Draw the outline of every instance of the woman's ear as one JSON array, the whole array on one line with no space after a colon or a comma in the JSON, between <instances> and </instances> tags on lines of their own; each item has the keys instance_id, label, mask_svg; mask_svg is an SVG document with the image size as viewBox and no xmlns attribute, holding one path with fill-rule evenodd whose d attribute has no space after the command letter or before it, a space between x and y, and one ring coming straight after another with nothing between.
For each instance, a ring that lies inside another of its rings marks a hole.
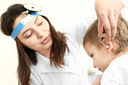
<instances>
[{"instance_id":1,"label":"woman's ear","mask_svg":"<svg viewBox=\"0 0 128 85\"><path fill-rule=\"evenodd\" d=\"M107 34L102 34L99 39L99 40L107 49L109 53L112 49L113 47L113 46L112 42L109 40L108 39L106 35Z\"/></svg>"}]
</instances>

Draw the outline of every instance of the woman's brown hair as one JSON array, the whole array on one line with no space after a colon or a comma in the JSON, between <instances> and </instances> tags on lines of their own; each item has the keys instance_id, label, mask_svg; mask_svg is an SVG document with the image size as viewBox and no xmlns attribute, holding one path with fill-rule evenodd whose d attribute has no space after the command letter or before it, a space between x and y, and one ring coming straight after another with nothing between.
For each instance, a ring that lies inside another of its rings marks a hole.
<instances>
[{"instance_id":1,"label":"woman's brown hair","mask_svg":"<svg viewBox=\"0 0 128 85\"><path fill-rule=\"evenodd\" d=\"M116 41L119 46L120 47L116 50L114 50L115 53L119 53L120 52L127 47L128 47L128 22L124 19L120 17L118 19L117 28L116 35L114 39L114 41ZM83 45L84 45L88 42L98 47L99 49L102 45L99 41L97 28L98 22L98 20L95 20L93 24L91 25L87 31L85 37L84 35ZM103 28L103 33L106 33L104 29Z\"/></svg>"},{"instance_id":2,"label":"woman's brown hair","mask_svg":"<svg viewBox=\"0 0 128 85\"><path fill-rule=\"evenodd\" d=\"M36 65L38 61L37 60L36 54L34 50L30 49L22 44L18 38L16 38L17 49L18 53L18 82L19 85L31 85L29 84L31 71L30 69L30 65L32 64ZM66 49L68 49L66 42L66 36L63 34L59 32L56 32L55 28L54 28L50 22L47 17L40 15L43 17L47 20L50 26L50 29L53 42L51 51L50 56L50 62L52 67L53 63L56 67L61 67L61 64L64 64L63 57L65 53ZM13 30L13 26L15 19L23 12L27 10L23 7L23 5L21 4L15 4L11 6L10 6L5 13L2 14L1 19L1 29L4 34L10 36Z\"/></svg>"}]
</instances>

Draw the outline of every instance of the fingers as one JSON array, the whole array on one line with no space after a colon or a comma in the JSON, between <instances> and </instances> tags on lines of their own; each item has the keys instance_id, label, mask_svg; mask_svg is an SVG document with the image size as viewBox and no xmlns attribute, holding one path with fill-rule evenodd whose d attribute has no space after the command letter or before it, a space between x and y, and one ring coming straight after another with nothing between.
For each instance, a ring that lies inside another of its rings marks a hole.
<instances>
[{"instance_id":1,"label":"fingers","mask_svg":"<svg viewBox=\"0 0 128 85\"><path fill-rule=\"evenodd\" d=\"M95 9L97 14L98 20L98 36L100 36L103 32L103 26L104 26L107 36L109 40L113 40L114 39L117 28L117 24L119 13L119 12L124 6L124 4L120 1L122 0L103 0L105 1L99 0L95 0ZM111 4L112 3L114 4Z\"/></svg>"},{"instance_id":2,"label":"fingers","mask_svg":"<svg viewBox=\"0 0 128 85\"><path fill-rule=\"evenodd\" d=\"M118 23L119 11L115 16L116 25Z\"/></svg>"},{"instance_id":3,"label":"fingers","mask_svg":"<svg viewBox=\"0 0 128 85\"><path fill-rule=\"evenodd\" d=\"M101 19L98 19L98 37L100 37L103 32L103 25Z\"/></svg>"},{"instance_id":4,"label":"fingers","mask_svg":"<svg viewBox=\"0 0 128 85\"><path fill-rule=\"evenodd\" d=\"M105 28L106 33L109 40L111 40L111 30L109 20L107 15L103 15L101 16L101 20L103 24L103 25Z\"/></svg>"},{"instance_id":5,"label":"fingers","mask_svg":"<svg viewBox=\"0 0 128 85\"><path fill-rule=\"evenodd\" d=\"M116 15L114 14L114 12L110 12L108 15L103 15L101 16L101 19L98 19L99 23L98 23L98 36L100 36L103 33L103 25L105 28L106 33L109 40L113 40L115 38L115 34L116 34L116 28L117 28L117 20L118 20L118 16L119 14L116 14ZM115 16L114 16L115 15Z\"/></svg>"},{"instance_id":6,"label":"fingers","mask_svg":"<svg viewBox=\"0 0 128 85\"><path fill-rule=\"evenodd\" d=\"M115 37L116 31L117 26L116 19L113 12L111 13L109 13L109 18L108 16L110 25L111 30L110 28L111 32L111 39L112 41ZM116 16L117 16L117 15L116 14Z\"/></svg>"}]
</instances>

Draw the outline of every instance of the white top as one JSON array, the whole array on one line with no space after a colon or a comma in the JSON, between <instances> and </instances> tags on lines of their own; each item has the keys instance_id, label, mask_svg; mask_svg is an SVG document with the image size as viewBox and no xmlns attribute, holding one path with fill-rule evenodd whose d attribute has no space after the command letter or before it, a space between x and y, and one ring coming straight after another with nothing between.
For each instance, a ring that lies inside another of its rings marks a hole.
<instances>
[{"instance_id":1,"label":"white top","mask_svg":"<svg viewBox=\"0 0 128 85\"><path fill-rule=\"evenodd\" d=\"M101 85L128 85L128 55L124 55L122 56L121 56L113 60L107 68L104 73L101 80Z\"/></svg>"},{"instance_id":2,"label":"white top","mask_svg":"<svg viewBox=\"0 0 128 85\"><path fill-rule=\"evenodd\" d=\"M67 43L69 50L69 54L66 50L66 52L64 56L64 61L65 65L62 65L62 68L58 68L54 67L55 66L50 67L50 60L44 56L36 52L37 54L37 59L38 61L36 67L35 65L31 65L31 75L30 79L33 81L29 82L32 84L30 85L89 85L88 78L88 76L87 71L88 71L87 67L88 63L87 62L87 58L85 57L88 57L85 53L84 49L82 48L82 44L84 33L85 35L86 30L91 23L96 19L93 17L83 17L85 18L80 18L80 20L76 22L78 23L73 23L69 25L65 25L67 26L65 29L65 27L60 30L61 32L68 33L66 34L65 34L67 38ZM90 21L90 24L89 23Z\"/></svg>"}]
</instances>

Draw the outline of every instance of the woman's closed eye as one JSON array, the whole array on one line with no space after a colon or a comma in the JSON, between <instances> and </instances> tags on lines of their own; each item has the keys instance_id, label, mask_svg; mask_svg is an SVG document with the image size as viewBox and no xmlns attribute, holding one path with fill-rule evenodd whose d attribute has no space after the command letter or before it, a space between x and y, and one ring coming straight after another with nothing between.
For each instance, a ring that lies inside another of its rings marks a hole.
<instances>
[{"instance_id":1,"label":"woman's closed eye","mask_svg":"<svg viewBox=\"0 0 128 85\"><path fill-rule=\"evenodd\" d=\"M41 22L37 25L39 26L42 25L43 22Z\"/></svg>"},{"instance_id":2,"label":"woman's closed eye","mask_svg":"<svg viewBox=\"0 0 128 85\"><path fill-rule=\"evenodd\" d=\"M22 33L22 37L27 38L29 38L32 34L32 30L30 28L26 30Z\"/></svg>"},{"instance_id":3,"label":"woman's closed eye","mask_svg":"<svg viewBox=\"0 0 128 85\"><path fill-rule=\"evenodd\" d=\"M29 31L25 33L24 36L26 38L27 38L31 37L32 33L33 32Z\"/></svg>"},{"instance_id":4,"label":"woman's closed eye","mask_svg":"<svg viewBox=\"0 0 128 85\"><path fill-rule=\"evenodd\" d=\"M32 33L32 31L30 34L25 37L27 38L31 37Z\"/></svg>"}]
</instances>

